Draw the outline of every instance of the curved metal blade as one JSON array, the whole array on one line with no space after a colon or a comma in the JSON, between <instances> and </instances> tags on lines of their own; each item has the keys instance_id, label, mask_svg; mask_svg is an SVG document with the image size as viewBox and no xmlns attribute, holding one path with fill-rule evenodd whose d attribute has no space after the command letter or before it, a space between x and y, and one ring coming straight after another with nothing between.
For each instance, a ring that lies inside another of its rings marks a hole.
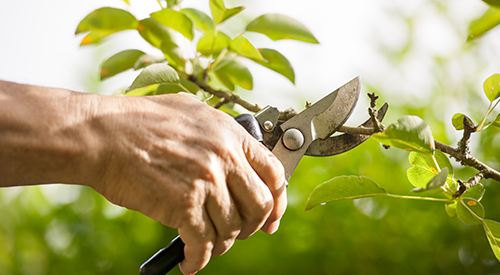
<instances>
[{"instance_id":1,"label":"curved metal blade","mask_svg":"<svg viewBox=\"0 0 500 275\"><path fill-rule=\"evenodd\" d=\"M308 149L305 154L311 156L331 156L343 153L352 149L359 145L368 139L371 135L349 134L342 134L342 135L330 137L326 139L317 139L311 143ZM386 113L388 108L388 104L386 103L377 111L377 117L379 121L382 121ZM358 127L372 127L373 125L371 119L369 119Z\"/></svg>"},{"instance_id":2,"label":"curved metal blade","mask_svg":"<svg viewBox=\"0 0 500 275\"><path fill-rule=\"evenodd\" d=\"M346 122L353 111L359 97L360 87L360 82L359 77L357 77L325 97L284 123L280 127L284 134L289 128L294 128L300 131L304 137L304 144L297 150L290 150L284 146L283 142L278 142L272 151L282 163L285 169L286 178L288 181L296 167L312 142L317 139L325 139L331 135Z\"/></svg>"}]
</instances>

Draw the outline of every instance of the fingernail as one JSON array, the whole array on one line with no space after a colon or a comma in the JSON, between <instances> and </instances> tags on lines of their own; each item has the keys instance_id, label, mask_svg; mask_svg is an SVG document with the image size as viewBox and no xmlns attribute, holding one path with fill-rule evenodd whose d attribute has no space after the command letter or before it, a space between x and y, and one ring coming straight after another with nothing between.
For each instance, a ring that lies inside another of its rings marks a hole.
<instances>
[{"instance_id":1,"label":"fingernail","mask_svg":"<svg viewBox=\"0 0 500 275\"><path fill-rule=\"evenodd\" d=\"M268 229L271 235L272 234L273 234L278 230L280 223L279 219L278 221L273 222L269 227Z\"/></svg>"}]
</instances>

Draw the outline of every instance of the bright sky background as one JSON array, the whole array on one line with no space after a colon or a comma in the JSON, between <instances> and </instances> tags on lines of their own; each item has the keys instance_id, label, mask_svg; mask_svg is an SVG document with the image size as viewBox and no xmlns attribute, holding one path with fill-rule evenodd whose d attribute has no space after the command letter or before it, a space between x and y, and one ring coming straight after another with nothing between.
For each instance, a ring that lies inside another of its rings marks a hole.
<instances>
[{"instance_id":1,"label":"bright sky background","mask_svg":"<svg viewBox=\"0 0 500 275\"><path fill-rule=\"evenodd\" d=\"M488 7L479 0L327 0L225 0L228 7L243 5L247 8L241 15L248 21L264 13L279 13L293 17L308 27L319 41L319 46L295 41L282 41L274 42L261 34L248 34L248 38L257 46L276 49L289 59L295 69L296 86L282 76L248 61L248 65L254 76L254 91L241 91L242 97L261 106L271 105L283 110L289 107L302 110L305 101L314 102L358 75L364 84L358 105L347 124L353 127L366 119L368 101L365 94L370 91L366 84L370 83L379 87L390 104L415 105L443 113L436 120L449 122L455 112L464 112L468 98L464 93L482 92L482 82L489 76L500 71L500 32L498 28L479 40L475 46L477 55L462 54L467 33L467 23L482 14ZM92 92L97 90L102 93L113 94L131 84L138 72L127 72L95 86L100 62L118 52L127 49L139 49L149 53L161 54L158 50L151 47L133 30L114 35L97 47L78 47L83 36L75 37L74 32L79 22L93 10L106 6L128 9L140 20L160 8L156 0L130 0L132 6L128 7L120 0L28 0L18 1L0 0L0 79L37 85L66 88L83 92ZM66 203L78 198L79 190L73 186L52 185L43 187L42 192L55 203ZM385 58L383 50L401 48L410 37L414 45L402 66L396 66ZM439 87L439 80L454 94L437 100L432 95L432 87ZM209 13L208 0L184 0L184 7L194 7ZM441 72L436 72L434 66L436 56L450 60L450 65ZM447 21L435 8L432 2L444 4L451 8ZM400 116L393 107L384 122L388 124ZM121 208L109 204L109 215L116 215L123 212ZM403 17L415 18L412 32L404 23ZM15 193L21 192L21 188L11 188L9 193L3 189L6 198L12 198ZM458 139L460 134L449 124L446 133ZM474 83L471 91L464 87L466 77ZM229 20L225 27L237 32ZM429 124L437 117L424 118ZM457 97L463 101L456 104ZM53 194L65 194L58 197Z\"/></svg>"},{"instance_id":2,"label":"bright sky background","mask_svg":"<svg viewBox=\"0 0 500 275\"><path fill-rule=\"evenodd\" d=\"M456 0L440 1L452 7L453 12L451 20L457 24L452 26L438 15L430 1L384 0L358 0L340 1L310 0L306 1L288 0L254 0L250 1L226 0L228 7L243 5L247 8L241 15L249 20L265 13L280 13L293 17L307 26L320 42L320 46L294 41L282 41L274 42L260 34L247 35L257 47L270 47L278 50L290 60L296 71L296 86L292 85L283 77L273 72L248 62L255 79L254 91L242 93L244 97L263 106L270 104L282 109L292 106L300 109L304 100L315 101L358 75L363 80L378 84L390 91L397 91L412 98L424 98L434 78L428 67L435 55L450 56L463 46L466 35L467 22L483 13L488 6L478 0ZM0 79L46 86L62 87L90 93L92 87L86 80L97 75L99 62L121 50L136 48L152 53L160 53L144 42L137 33L130 31L110 37L107 42L97 47L79 47L82 36L75 37L74 32L80 20L93 10L105 6L129 9L140 20L159 8L156 0L131 0L132 7L127 7L121 0L53 0L43 1L35 0L11 1L1 0L0 5ZM384 59L378 44L382 43L390 48L397 48L404 44L409 34L408 28L400 20L401 15L413 15L416 19L413 36L416 47L405 68L394 68ZM483 78L478 83L478 88L487 76L500 72L500 38L498 30L481 41L485 52L490 53L492 62L481 68L473 67ZM137 73L131 72L103 83L101 89L110 94L130 84ZM183 7L194 7L209 13L208 1L184 0ZM362 115L366 116L364 97L361 101ZM464 36L457 36L452 28L457 28Z\"/></svg>"}]
</instances>

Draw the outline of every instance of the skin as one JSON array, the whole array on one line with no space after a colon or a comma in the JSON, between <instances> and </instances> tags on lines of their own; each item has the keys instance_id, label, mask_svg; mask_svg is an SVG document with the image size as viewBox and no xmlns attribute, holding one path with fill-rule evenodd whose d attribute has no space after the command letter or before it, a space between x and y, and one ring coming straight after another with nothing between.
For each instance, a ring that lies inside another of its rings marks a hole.
<instances>
[{"instance_id":1,"label":"skin","mask_svg":"<svg viewBox=\"0 0 500 275\"><path fill-rule=\"evenodd\" d=\"M47 88L0 81L0 182L0 187L56 183L74 184L90 186L111 202L142 213L172 228L177 228L185 246L185 260L179 265L183 274L194 274L205 266L211 257L222 255L231 247L236 239L245 239L259 230L272 234L278 229L279 222L286 209L286 191L283 167L273 154L251 136L229 116L189 96L176 94L144 97L130 97L108 96L80 93L62 89Z\"/></svg>"}]
</instances>

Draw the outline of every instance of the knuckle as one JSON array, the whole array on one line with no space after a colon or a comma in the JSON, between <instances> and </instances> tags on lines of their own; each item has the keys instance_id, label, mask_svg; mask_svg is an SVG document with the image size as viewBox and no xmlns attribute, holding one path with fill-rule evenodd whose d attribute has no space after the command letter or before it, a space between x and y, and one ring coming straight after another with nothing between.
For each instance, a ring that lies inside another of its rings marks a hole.
<instances>
[{"instance_id":1,"label":"knuckle","mask_svg":"<svg viewBox=\"0 0 500 275\"><path fill-rule=\"evenodd\" d=\"M241 231L241 225L242 227L241 219L239 223L228 230L223 234L221 234L221 238L223 241L234 240L238 236Z\"/></svg>"},{"instance_id":2,"label":"knuckle","mask_svg":"<svg viewBox=\"0 0 500 275\"><path fill-rule=\"evenodd\" d=\"M261 201L257 203L251 214L252 215L247 218L247 221L251 224L259 224L263 222L270 214L272 210L274 205L274 201L270 195L265 195Z\"/></svg>"},{"instance_id":3,"label":"knuckle","mask_svg":"<svg viewBox=\"0 0 500 275\"><path fill-rule=\"evenodd\" d=\"M205 251L210 251L214 248L216 240L216 236L215 232L209 232L204 235L204 241L202 244L202 249Z\"/></svg>"},{"instance_id":4,"label":"knuckle","mask_svg":"<svg viewBox=\"0 0 500 275\"><path fill-rule=\"evenodd\" d=\"M267 166L268 168L268 173L273 181L278 182L283 181L285 177L285 172L284 168L282 164L275 156L270 153L268 160L269 165Z\"/></svg>"}]
</instances>

